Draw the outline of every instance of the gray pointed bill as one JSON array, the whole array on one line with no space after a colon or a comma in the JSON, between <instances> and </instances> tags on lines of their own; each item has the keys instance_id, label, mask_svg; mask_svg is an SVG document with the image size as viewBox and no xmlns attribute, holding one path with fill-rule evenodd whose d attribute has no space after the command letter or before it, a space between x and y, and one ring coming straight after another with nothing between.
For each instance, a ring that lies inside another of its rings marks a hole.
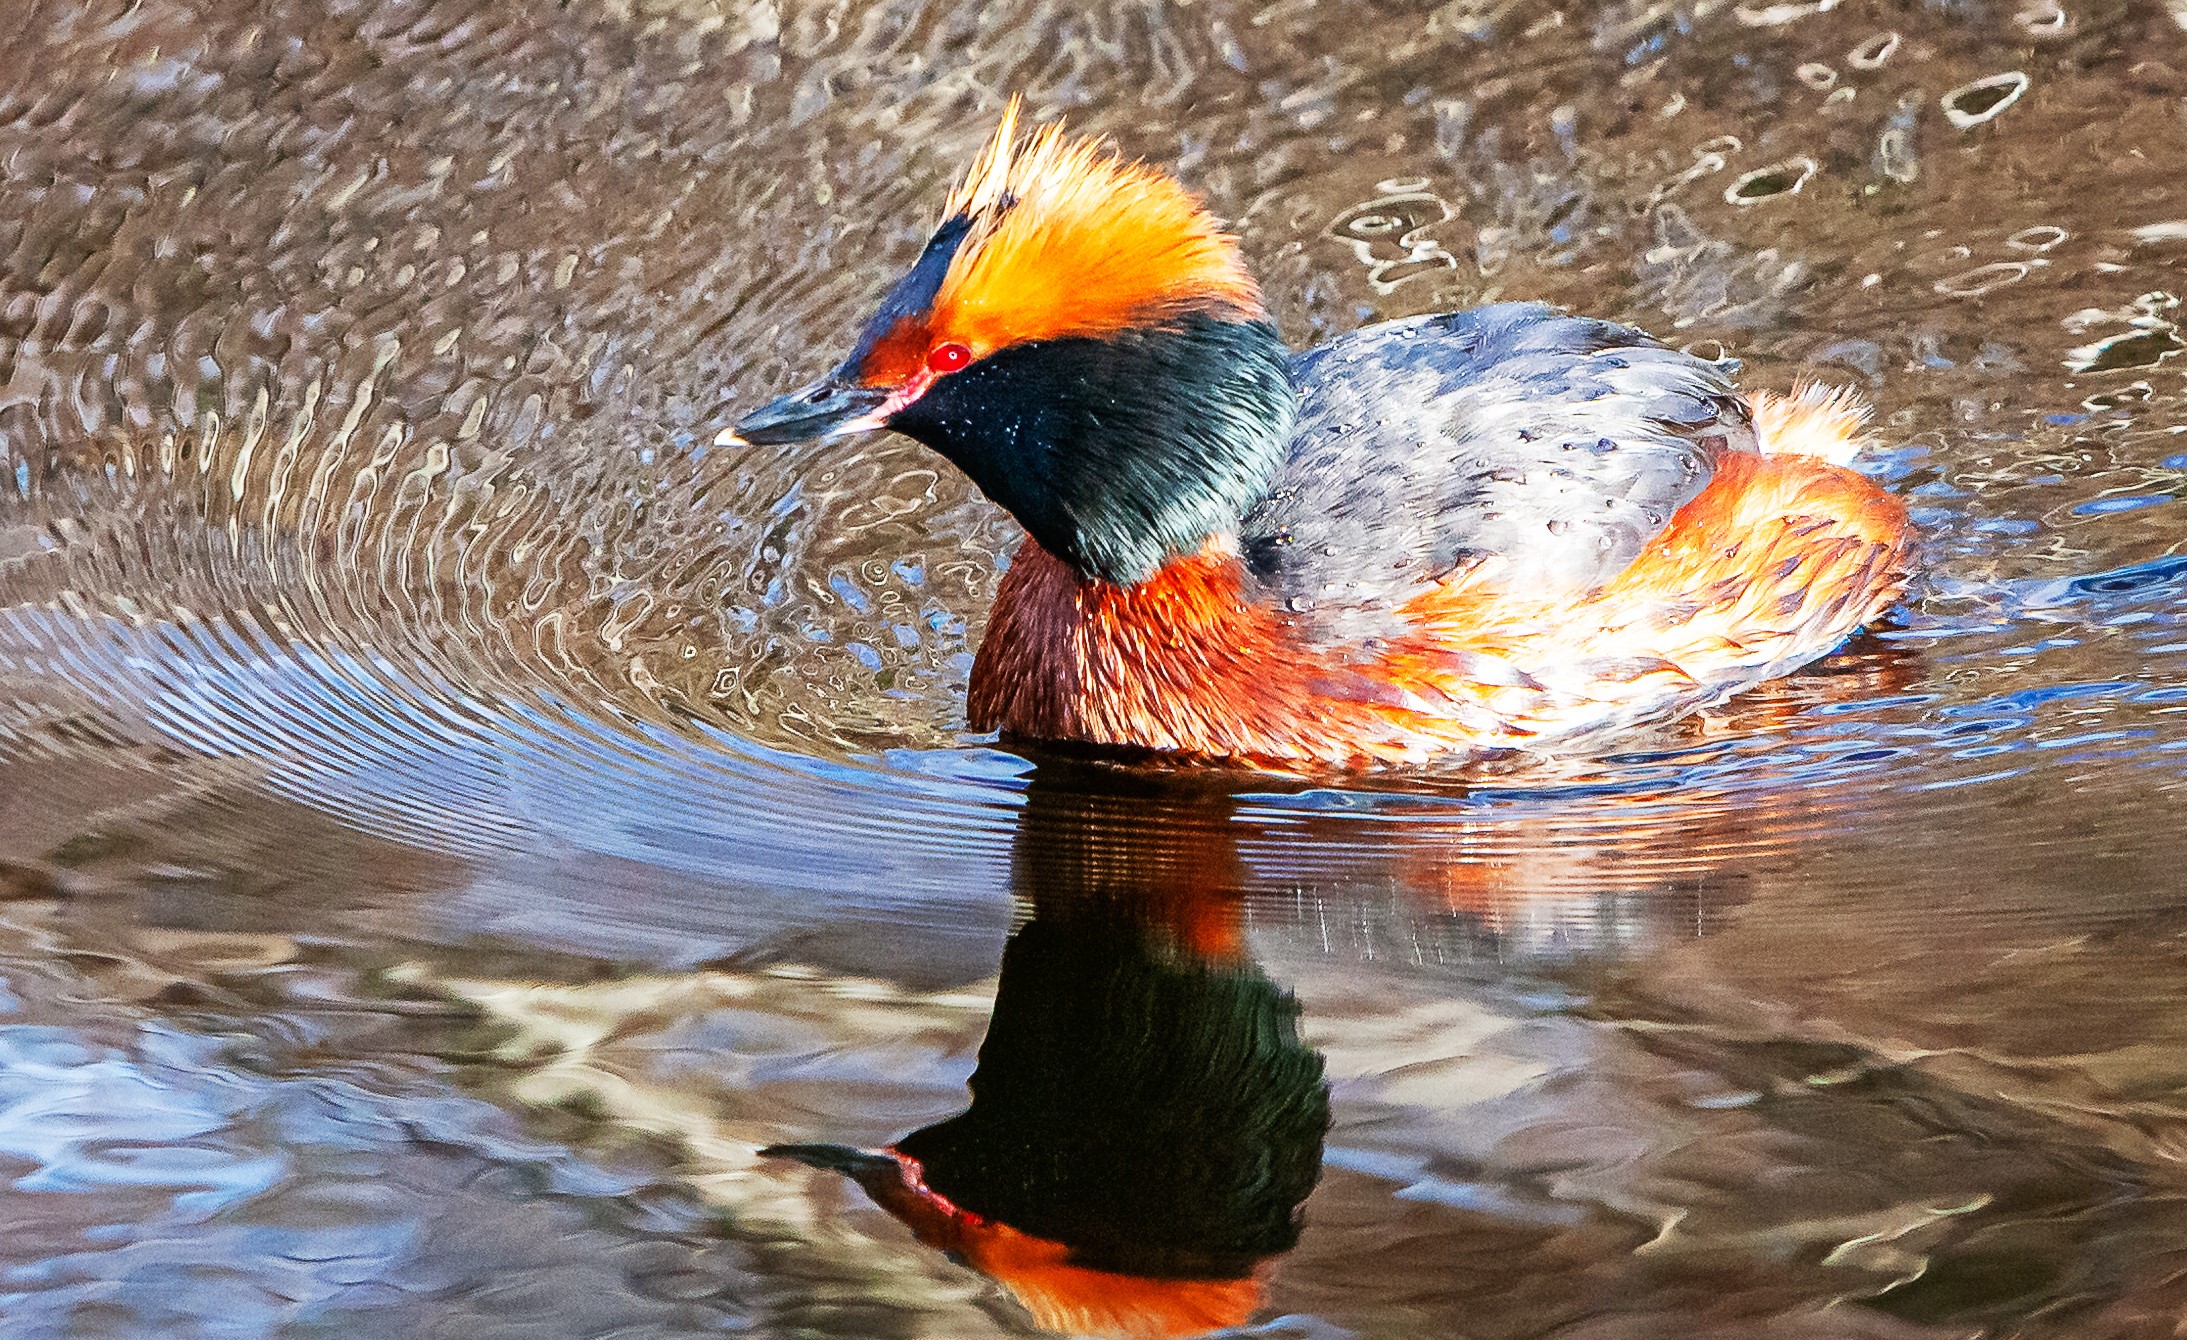
<instances>
[{"instance_id":1,"label":"gray pointed bill","mask_svg":"<svg viewBox=\"0 0 2187 1340\"><path fill-rule=\"evenodd\" d=\"M776 399L748 415L714 439L718 445L775 445L809 441L880 427L880 414L891 396L888 389L862 385L835 372L806 387Z\"/></svg>"}]
</instances>

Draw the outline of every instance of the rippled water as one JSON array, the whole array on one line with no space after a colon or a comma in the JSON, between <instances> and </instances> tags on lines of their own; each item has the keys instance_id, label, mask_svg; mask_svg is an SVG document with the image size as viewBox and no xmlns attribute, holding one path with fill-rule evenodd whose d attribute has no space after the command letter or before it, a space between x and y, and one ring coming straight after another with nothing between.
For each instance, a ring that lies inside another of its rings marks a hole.
<instances>
[{"instance_id":1,"label":"rippled water","mask_svg":"<svg viewBox=\"0 0 2187 1340\"><path fill-rule=\"evenodd\" d=\"M1133 1275L1243 1279L1251 1322L1279 1336L2175 1336L2187 1299L2187 896L2179 818L2187 736L2187 443L2177 266L2187 255L2187 9L2150 3L1313 3L732 5L714 0L32 0L0 66L0 1287L8 1336L1022 1335L1059 1316L1022 1274L953 1264L837 1172L757 1152L776 1144L931 1147L929 1183L1024 1231L1105 1241ZM1234 223L1292 340L1493 298L1544 297L1739 356L1757 386L1811 371L1864 388L1889 442L1872 467L1916 508L1926 572L1890 623L1813 669L1597 762L1474 776L1377 775L1346 788L1020 758L963 729L963 679L1013 530L934 457L895 437L732 452L705 446L728 414L829 364L1012 92L1179 171ZM1175 1181L1230 1168L1292 1169L1204 1196ZM1299 1169L1312 1181L1294 1246L1279 1232Z\"/></svg>"}]
</instances>

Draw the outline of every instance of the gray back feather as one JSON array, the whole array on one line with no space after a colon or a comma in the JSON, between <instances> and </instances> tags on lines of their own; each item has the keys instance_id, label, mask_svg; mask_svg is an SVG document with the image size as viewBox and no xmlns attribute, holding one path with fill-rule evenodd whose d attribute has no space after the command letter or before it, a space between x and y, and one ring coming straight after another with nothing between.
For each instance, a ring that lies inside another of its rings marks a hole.
<instances>
[{"instance_id":1,"label":"gray back feather","mask_svg":"<svg viewBox=\"0 0 2187 1340\"><path fill-rule=\"evenodd\" d=\"M1277 486L1250 509L1240 530L1248 565L1274 598L1293 611L1334 618L1396 605L1480 555L1502 555L1528 590L1586 590L1620 572L1681 505L1705 488L1723 451L1755 447L1749 414L1722 367L1667 348L1632 327L1562 314L1544 305L1512 303L1370 327L1293 358L1290 371L1300 398L1295 436ZM1355 636L1364 630L1332 628L1332 636Z\"/></svg>"}]
</instances>

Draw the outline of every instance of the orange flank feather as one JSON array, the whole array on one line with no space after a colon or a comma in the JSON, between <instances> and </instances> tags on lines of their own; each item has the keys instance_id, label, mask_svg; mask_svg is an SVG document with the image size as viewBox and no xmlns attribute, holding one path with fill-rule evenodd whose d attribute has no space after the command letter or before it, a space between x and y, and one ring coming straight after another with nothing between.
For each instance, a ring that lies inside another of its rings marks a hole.
<instances>
[{"instance_id":1,"label":"orange flank feather","mask_svg":"<svg viewBox=\"0 0 2187 1340\"><path fill-rule=\"evenodd\" d=\"M1132 589L1082 579L1029 541L1005 579L970 687L971 724L1024 737L1152 748L1290 769L1424 761L1466 752L1569 749L1642 724L1673 719L1814 659L1889 606L1902 589L1911 548L1903 506L1863 477L1825 460L1823 423L1849 433L1859 425L1843 404L1806 395L1756 406L1766 453L1727 453L1713 478L1615 578L1588 593L1548 596L1513 589L1492 557L1461 569L1399 611L1408 633L1373 651L1316 642L1311 623L1259 600L1236 554L1215 543ZM1769 435L1789 423L1801 434L1790 442Z\"/></svg>"},{"instance_id":2,"label":"orange flank feather","mask_svg":"<svg viewBox=\"0 0 2187 1340\"><path fill-rule=\"evenodd\" d=\"M941 285L930 322L931 341L963 343L975 356L1026 341L1109 334L1128 327L1150 325L1185 311L1213 309L1248 319L1263 315L1259 294L1233 239L1190 193L1168 175L1138 163L1126 163L1099 141L1065 138L1057 124L1044 127L1020 141L1014 99L994 135L947 204L947 215L970 218L973 230L960 247Z\"/></svg>"}]
</instances>

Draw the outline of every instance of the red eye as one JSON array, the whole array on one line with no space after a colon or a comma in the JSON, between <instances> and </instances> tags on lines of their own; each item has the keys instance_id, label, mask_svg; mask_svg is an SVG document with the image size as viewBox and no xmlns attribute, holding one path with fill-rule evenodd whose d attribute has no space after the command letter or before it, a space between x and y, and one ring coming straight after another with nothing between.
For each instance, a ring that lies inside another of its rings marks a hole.
<instances>
[{"instance_id":1,"label":"red eye","mask_svg":"<svg viewBox=\"0 0 2187 1340\"><path fill-rule=\"evenodd\" d=\"M970 350L962 344L948 343L934 347L927 356L926 365L929 370L938 374L952 373L965 367L973 360Z\"/></svg>"}]
</instances>

